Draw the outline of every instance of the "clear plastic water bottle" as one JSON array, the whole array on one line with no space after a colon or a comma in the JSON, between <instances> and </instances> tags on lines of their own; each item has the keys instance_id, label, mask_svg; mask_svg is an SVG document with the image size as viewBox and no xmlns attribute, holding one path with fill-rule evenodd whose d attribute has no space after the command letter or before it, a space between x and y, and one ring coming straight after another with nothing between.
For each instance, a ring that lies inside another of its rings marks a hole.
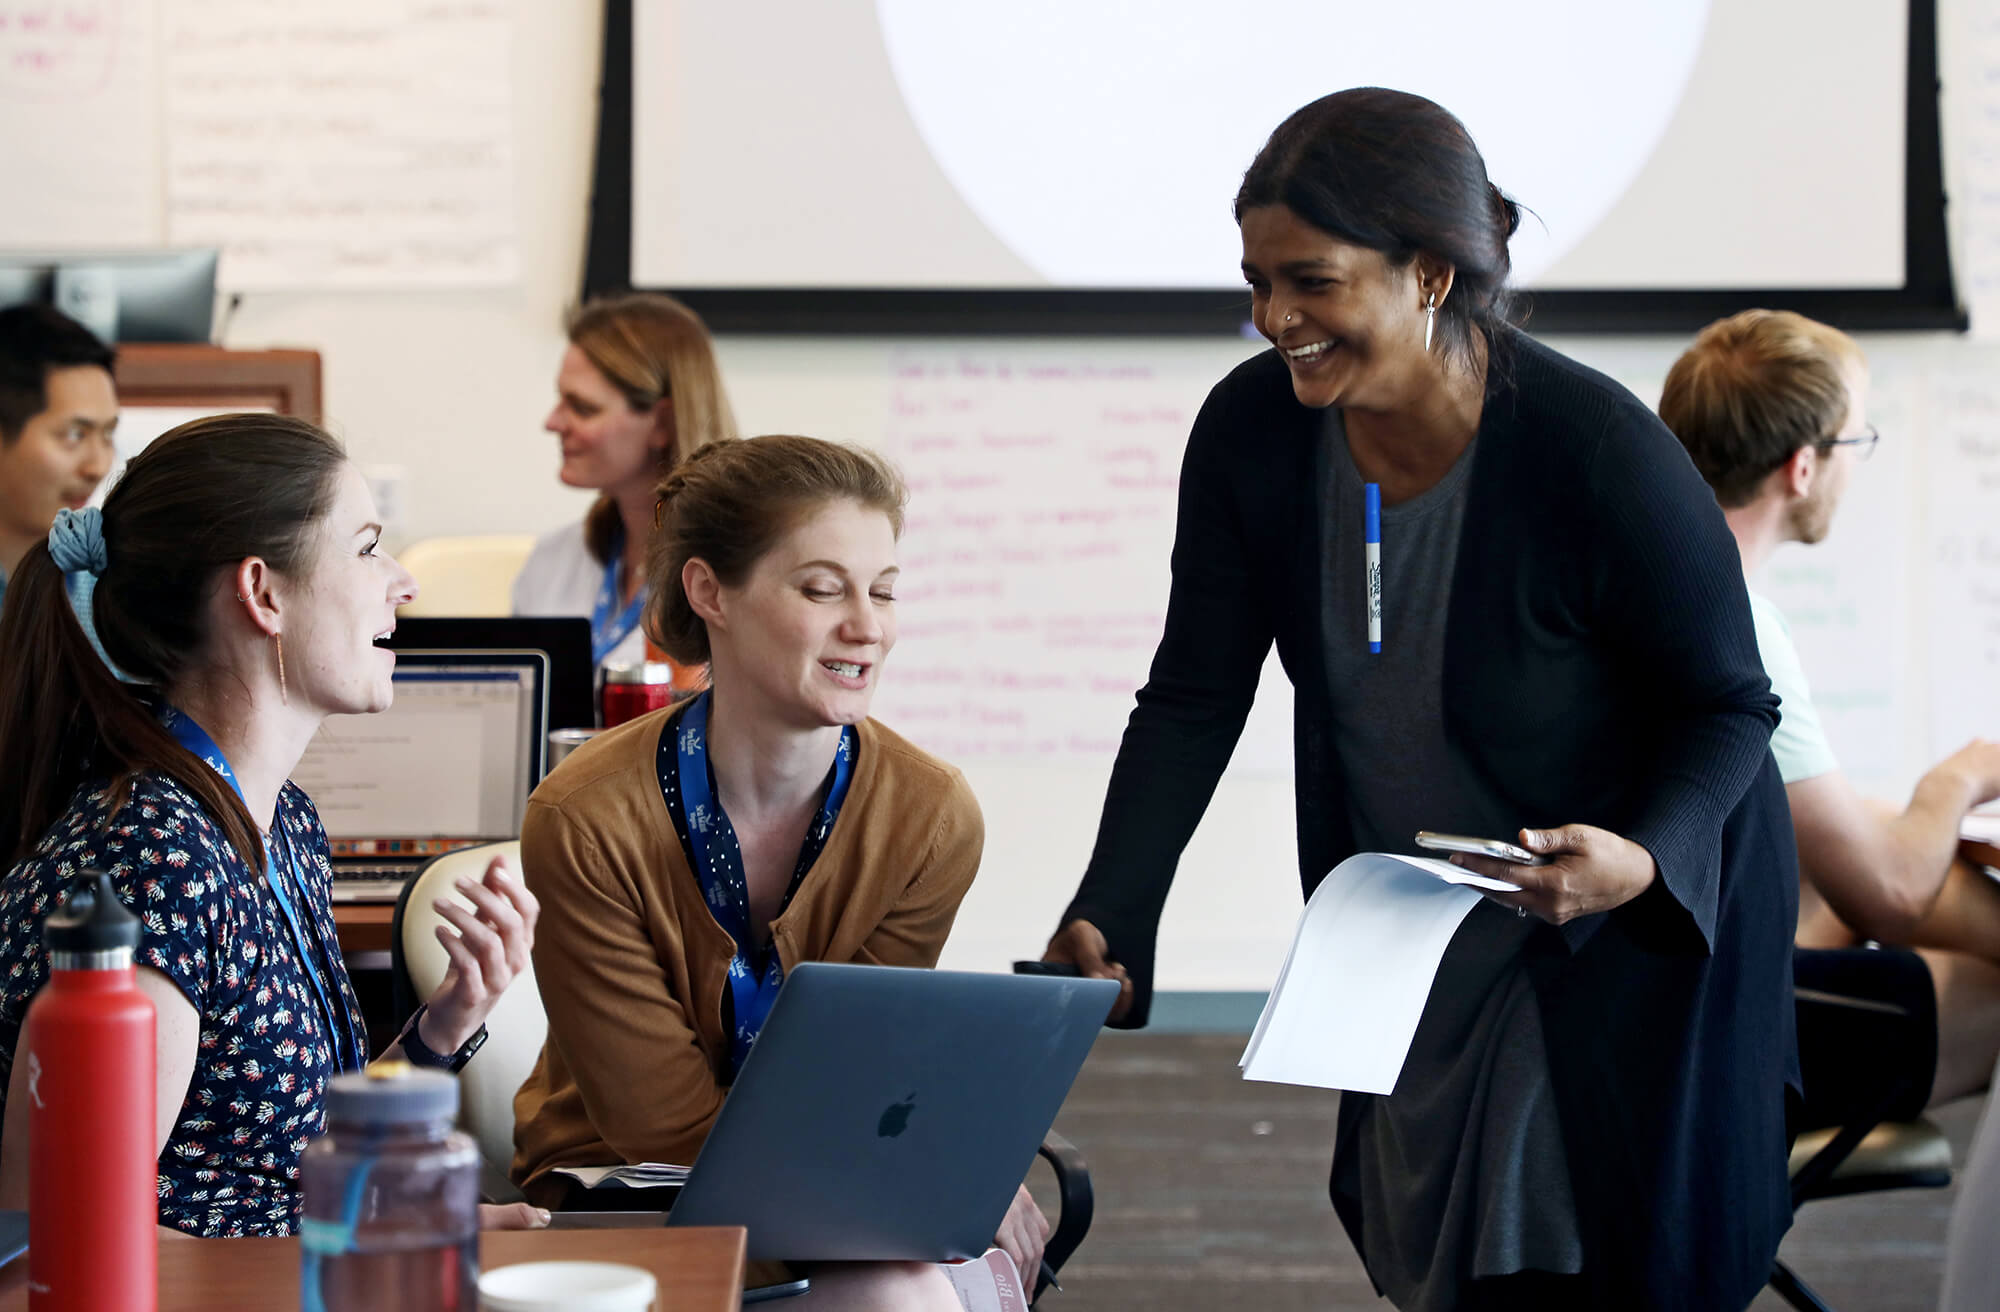
<instances>
[{"instance_id":1,"label":"clear plastic water bottle","mask_svg":"<svg viewBox=\"0 0 2000 1312\"><path fill-rule=\"evenodd\" d=\"M327 1097L327 1133L309 1146L302 1160L302 1312L474 1312L478 1299L478 1152L472 1139L452 1128L460 1100L455 1078L398 1062L378 1062L364 1071L331 1080Z\"/></svg>"}]
</instances>

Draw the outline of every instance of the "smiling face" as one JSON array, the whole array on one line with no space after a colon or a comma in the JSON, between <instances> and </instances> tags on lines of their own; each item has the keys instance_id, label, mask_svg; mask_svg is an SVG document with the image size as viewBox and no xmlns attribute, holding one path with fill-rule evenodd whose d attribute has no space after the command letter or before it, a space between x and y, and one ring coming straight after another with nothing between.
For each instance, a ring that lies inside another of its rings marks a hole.
<instances>
[{"instance_id":1,"label":"smiling face","mask_svg":"<svg viewBox=\"0 0 2000 1312\"><path fill-rule=\"evenodd\" d=\"M1424 349L1424 260L1396 268L1379 251L1341 241L1303 221L1285 205L1246 209L1241 220L1244 277L1252 289L1252 323L1284 355L1299 402L1317 408L1335 405L1364 410L1398 410L1433 384L1440 358Z\"/></svg>"},{"instance_id":2,"label":"smiling face","mask_svg":"<svg viewBox=\"0 0 2000 1312\"><path fill-rule=\"evenodd\" d=\"M368 486L354 464L342 465L333 504L316 531L305 577L294 586L284 611L283 631L290 704L329 714L380 712L393 702L394 655L377 643L395 628L396 608L414 598L418 589L412 576L379 548L382 526Z\"/></svg>"},{"instance_id":3,"label":"smiling face","mask_svg":"<svg viewBox=\"0 0 2000 1312\"><path fill-rule=\"evenodd\" d=\"M720 618L708 624L716 683L753 713L802 730L857 723L867 717L883 663L896 641L894 586L899 573L895 532L886 514L851 500L829 502L795 524L758 562L741 586L720 588Z\"/></svg>"},{"instance_id":4,"label":"smiling face","mask_svg":"<svg viewBox=\"0 0 2000 1312\"><path fill-rule=\"evenodd\" d=\"M565 485L611 493L649 489L659 476L659 463L674 441L672 405L664 400L648 410L634 411L623 394L574 344L565 350L557 379L558 401L545 421L544 429L559 436L562 461L558 477Z\"/></svg>"},{"instance_id":5,"label":"smiling face","mask_svg":"<svg viewBox=\"0 0 2000 1312\"><path fill-rule=\"evenodd\" d=\"M82 509L114 463L113 435L118 419L118 404L110 372L93 364L50 369L45 376L45 408L27 420L14 440L0 443L0 543L5 547L0 563L10 564L34 542L47 535L60 508Z\"/></svg>"}]
</instances>

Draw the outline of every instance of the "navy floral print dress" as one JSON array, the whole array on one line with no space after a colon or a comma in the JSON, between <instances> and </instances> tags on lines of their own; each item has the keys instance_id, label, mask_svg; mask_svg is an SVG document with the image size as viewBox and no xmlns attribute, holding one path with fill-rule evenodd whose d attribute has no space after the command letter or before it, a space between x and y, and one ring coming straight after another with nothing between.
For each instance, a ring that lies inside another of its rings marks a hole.
<instances>
[{"instance_id":1,"label":"navy floral print dress","mask_svg":"<svg viewBox=\"0 0 2000 1312\"><path fill-rule=\"evenodd\" d=\"M114 814L102 782L84 785L32 853L0 880L0 1123L4 1123L6 1089L27 1005L48 974L41 927L78 872L89 866L111 873L120 897L143 921L137 961L170 977L200 1018L197 1056L184 1104L158 1166L160 1224L200 1236L288 1235L298 1227L300 1154L323 1127L323 1095L328 1079L364 1060L360 1012L334 936L326 836L309 798L289 782L280 795L274 846L282 858L276 867L299 914L299 943L260 871L245 863L201 805L168 776L141 775ZM313 953L335 1017L327 1017L299 952Z\"/></svg>"}]
</instances>

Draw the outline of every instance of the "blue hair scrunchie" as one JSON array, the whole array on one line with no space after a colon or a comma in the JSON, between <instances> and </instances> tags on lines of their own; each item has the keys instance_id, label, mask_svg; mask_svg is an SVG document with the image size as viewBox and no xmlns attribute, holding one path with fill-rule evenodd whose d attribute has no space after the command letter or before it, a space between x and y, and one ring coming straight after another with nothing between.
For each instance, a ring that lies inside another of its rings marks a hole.
<instances>
[{"instance_id":1,"label":"blue hair scrunchie","mask_svg":"<svg viewBox=\"0 0 2000 1312\"><path fill-rule=\"evenodd\" d=\"M53 562L64 573L87 572L93 576L101 576L108 564L108 555L102 527L102 511L95 506L78 511L63 508L58 511L48 538L48 549Z\"/></svg>"}]
</instances>

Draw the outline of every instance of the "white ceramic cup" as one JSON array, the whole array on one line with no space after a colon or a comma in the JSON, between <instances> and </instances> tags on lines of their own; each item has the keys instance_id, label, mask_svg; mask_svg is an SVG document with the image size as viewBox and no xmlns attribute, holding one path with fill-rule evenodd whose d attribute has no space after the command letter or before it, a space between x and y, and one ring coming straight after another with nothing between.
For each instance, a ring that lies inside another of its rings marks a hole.
<instances>
[{"instance_id":1,"label":"white ceramic cup","mask_svg":"<svg viewBox=\"0 0 2000 1312\"><path fill-rule=\"evenodd\" d=\"M652 1273L630 1265L582 1261L551 1261L514 1264L483 1272L479 1280L480 1306L483 1312L651 1312L655 1305L658 1285Z\"/></svg>"}]
</instances>

